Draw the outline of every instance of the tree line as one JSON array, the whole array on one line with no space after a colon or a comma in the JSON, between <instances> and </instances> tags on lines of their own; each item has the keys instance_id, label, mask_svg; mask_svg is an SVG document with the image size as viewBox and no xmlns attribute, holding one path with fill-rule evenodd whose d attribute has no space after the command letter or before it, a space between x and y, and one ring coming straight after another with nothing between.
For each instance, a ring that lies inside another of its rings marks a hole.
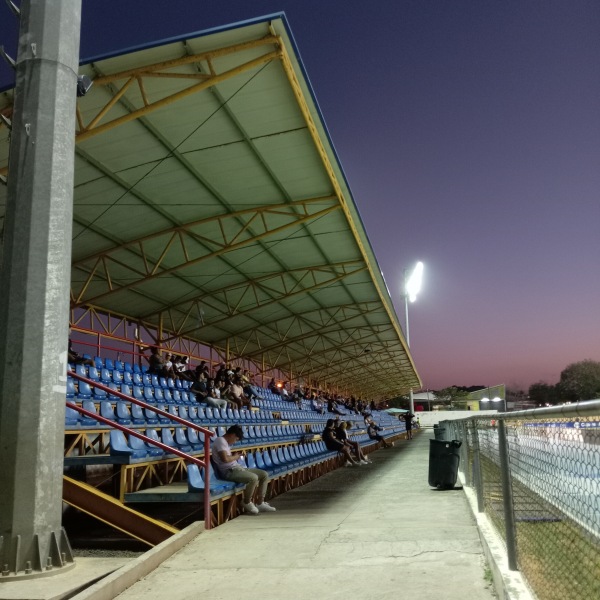
<instances>
[{"instance_id":1,"label":"tree line","mask_svg":"<svg viewBox=\"0 0 600 600\"><path fill-rule=\"evenodd\" d=\"M600 399L600 362L587 359L582 361L573 363L567 366L561 373L559 382L553 385L543 382L532 384L529 388L529 399L538 405L551 404L560 404L570 401L591 400Z\"/></svg>"}]
</instances>

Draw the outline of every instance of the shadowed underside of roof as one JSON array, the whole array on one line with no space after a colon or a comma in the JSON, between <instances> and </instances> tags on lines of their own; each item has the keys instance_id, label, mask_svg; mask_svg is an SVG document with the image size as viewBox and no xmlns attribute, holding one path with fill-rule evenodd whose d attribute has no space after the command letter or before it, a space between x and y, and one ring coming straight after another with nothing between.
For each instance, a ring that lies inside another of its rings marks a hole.
<instances>
[{"instance_id":1,"label":"shadowed underside of roof","mask_svg":"<svg viewBox=\"0 0 600 600\"><path fill-rule=\"evenodd\" d=\"M163 327L164 338L183 336L230 349L231 354L249 358L362 395L391 396L421 386L382 276L282 15L238 27L192 36L88 63L80 69L95 81L90 93L78 100L73 236L72 307L95 306ZM8 130L0 128L0 173L8 173ZM11 91L0 102L4 113L10 113ZM0 186L0 216L4 216L6 187Z\"/></svg>"}]
</instances>

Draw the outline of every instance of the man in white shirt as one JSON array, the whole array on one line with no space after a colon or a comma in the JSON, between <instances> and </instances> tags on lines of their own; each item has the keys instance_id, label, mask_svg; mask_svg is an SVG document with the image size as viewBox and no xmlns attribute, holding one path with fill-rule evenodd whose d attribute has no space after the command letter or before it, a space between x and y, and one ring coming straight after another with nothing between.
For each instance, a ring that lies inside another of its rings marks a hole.
<instances>
[{"instance_id":1,"label":"man in white shirt","mask_svg":"<svg viewBox=\"0 0 600 600\"><path fill-rule=\"evenodd\" d=\"M225 435L216 438L212 445L212 459L214 463L219 477L228 481L246 484L243 495L244 511L250 514L257 514L261 512L271 512L277 510L268 504L264 499L268 483L268 473L262 469L248 468L242 464L243 454L238 452L232 454L231 447L234 443L243 439L243 429L238 425L233 425L227 429ZM252 500L258 486L255 505Z\"/></svg>"}]
</instances>

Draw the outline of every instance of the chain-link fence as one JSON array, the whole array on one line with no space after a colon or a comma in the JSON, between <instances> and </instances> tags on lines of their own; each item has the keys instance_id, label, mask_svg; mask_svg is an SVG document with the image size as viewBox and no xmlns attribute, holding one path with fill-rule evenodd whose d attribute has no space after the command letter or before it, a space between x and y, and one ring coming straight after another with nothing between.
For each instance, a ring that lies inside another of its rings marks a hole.
<instances>
[{"instance_id":1,"label":"chain-link fence","mask_svg":"<svg viewBox=\"0 0 600 600\"><path fill-rule=\"evenodd\" d=\"M485 512L505 542L510 568L520 570L539 600L576 600L600 598L600 400L570 406L519 412L489 417L441 422L445 439L461 439L461 468L466 484L476 491L479 512Z\"/></svg>"}]
</instances>

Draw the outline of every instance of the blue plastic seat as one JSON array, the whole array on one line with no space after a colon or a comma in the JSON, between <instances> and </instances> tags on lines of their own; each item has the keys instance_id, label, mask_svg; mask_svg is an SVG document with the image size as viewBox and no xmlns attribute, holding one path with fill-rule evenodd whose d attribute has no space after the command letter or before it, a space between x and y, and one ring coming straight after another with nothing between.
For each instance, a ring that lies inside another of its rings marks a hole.
<instances>
[{"instance_id":1,"label":"blue plastic seat","mask_svg":"<svg viewBox=\"0 0 600 600\"><path fill-rule=\"evenodd\" d=\"M142 381L144 386L151 386L152 384L152 375L151 375L147 373L142 373Z\"/></svg>"},{"instance_id":2,"label":"blue plastic seat","mask_svg":"<svg viewBox=\"0 0 600 600\"><path fill-rule=\"evenodd\" d=\"M111 371L115 369L114 363L112 359L107 358L105 359L104 360L104 367L109 370Z\"/></svg>"},{"instance_id":3,"label":"blue plastic seat","mask_svg":"<svg viewBox=\"0 0 600 600\"><path fill-rule=\"evenodd\" d=\"M204 492L205 488L204 480L201 476L199 467L195 464L187 464L187 469L188 491L191 492Z\"/></svg>"},{"instance_id":4,"label":"blue plastic seat","mask_svg":"<svg viewBox=\"0 0 600 600\"><path fill-rule=\"evenodd\" d=\"M161 429L161 441L166 445L170 447L179 449L176 444L172 434L169 428L165 427Z\"/></svg>"},{"instance_id":5,"label":"blue plastic seat","mask_svg":"<svg viewBox=\"0 0 600 600\"><path fill-rule=\"evenodd\" d=\"M127 404L125 401L117 401L116 406L116 418L118 423L124 425L128 425L131 423L132 417L131 413Z\"/></svg>"},{"instance_id":6,"label":"blue plastic seat","mask_svg":"<svg viewBox=\"0 0 600 600\"><path fill-rule=\"evenodd\" d=\"M149 457L150 456L161 456L166 453L162 449L150 443L146 444ZM148 428L145 433L147 437L153 440L157 441L161 441L158 436L156 429L152 428Z\"/></svg>"},{"instance_id":7,"label":"blue plastic seat","mask_svg":"<svg viewBox=\"0 0 600 600\"><path fill-rule=\"evenodd\" d=\"M145 458L147 454L146 447L139 447L135 448L129 445L123 432L119 430L110 430L110 452L111 456L128 455L134 458ZM133 436L130 440L134 440Z\"/></svg>"},{"instance_id":8,"label":"blue plastic seat","mask_svg":"<svg viewBox=\"0 0 600 600\"><path fill-rule=\"evenodd\" d=\"M184 452L188 452L188 453L192 451L192 446L189 441L186 435L186 431L184 427L175 427L174 431L175 433L175 442L179 449Z\"/></svg>"},{"instance_id":9,"label":"blue plastic seat","mask_svg":"<svg viewBox=\"0 0 600 600\"><path fill-rule=\"evenodd\" d=\"M159 423L167 425L172 423L171 422L170 418L164 415L157 413L156 413ZM167 412L167 408L165 405L161 404L157 404L156 408L163 411Z\"/></svg>"},{"instance_id":10,"label":"blue plastic seat","mask_svg":"<svg viewBox=\"0 0 600 600\"><path fill-rule=\"evenodd\" d=\"M129 385L133 385L133 378L132 373L127 371L124 371L121 373L122 377L122 382L125 384Z\"/></svg>"},{"instance_id":11,"label":"blue plastic seat","mask_svg":"<svg viewBox=\"0 0 600 600\"><path fill-rule=\"evenodd\" d=\"M105 418L114 421L116 420L116 418L112 404L108 401L100 401L100 415Z\"/></svg>"},{"instance_id":12,"label":"blue plastic seat","mask_svg":"<svg viewBox=\"0 0 600 600\"><path fill-rule=\"evenodd\" d=\"M97 356L95 356L94 359L95 368L99 370L103 368L103 362L101 358ZM85 355L84 353L83 358L90 358L89 355Z\"/></svg>"},{"instance_id":13,"label":"blue plastic seat","mask_svg":"<svg viewBox=\"0 0 600 600\"><path fill-rule=\"evenodd\" d=\"M95 400L97 401L101 401L106 400L108 396L106 391L103 390L97 387L93 387L93 395Z\"/></svg>"},{"instance_id":14,"label":"blue plastic seat","mask_svg":"<svg viewBox=\"0 0 600 600\"><path fill-rule=\"evenodd\" d=\"M145 416L145 421L150 425L155 425L159 423L159 421L157 413L150 409L143 409Z\"/></svg>"},{"instance_id":15,"label":"blue plastic seat","mask_svg":"<svg viewBox=\"0 0 600 600\"><path fill-rule=\"evenodd\" d=\"M81 414L79 418L82 427L94 427L98 425L98 421L91 417ZM82 400L82 408L93 414L98 415L94 401L88 400Z\"/></svg>"},{"instance_id":16,"label":"blue plastic seat","mask_svg":"<svg viewBox=\"0 0 600 600\"><path fill-rule=\"evenodd\" d=\"M142 372L141 368L140 367L136 362L134 365L133 363L133 373L141 374Z\"/></svg>"},{"instance_id":17,"label":"blue plastic seat","mask_svg":"<svg viewBox=\"0 0 600 600\"><path fill-rule=\"evenodd\" d=\"M67 377L66 392L66 398L68 401L72 401L75 399L76 393L75 383L72 377Z\"/></svg>"},{"instance_id":18,"label":"blue plastic seat","mask_svg":"<svg viewBox=\"0 0 600 600\"><path fill-rule=\"evenodd\" d=\"M144 389L144 400L149 403L154 403L155 401L154 392L154 388L153 388L149 386L145 386Z\"/></svg>"},{"instance_id":19,"label":"blue plastic seat","mask_svg":"<svg viewBox=\"0 0 600 600\"><path fill-rule=\"evenodd\" d=\"M154 374L150 375L150 381L152 386L156 388L157 387L161 387L160 385L158 376ZM145 382L146 380L146 375L143 376L144 380Z\"/></svg>"},{"instance_id":20,"label":"blue plastic seat","mask_svg":"<svg viewBox=\"0 0 600 600\"><path fill-rule=\"evenodd\" d=\"M88 369L88 378L94 381L99 381L100 379L100 375L99 370L95 367L89 366Z\"/></svg>"},{"instance_id":21,"label":"blue plastic seat","mask_svg":"<svg viewBox=\"0 0 600 600\"><path fill-rule=\"evenodd\" d=\"M141 374L139 373L135 373L135 371L132 375L132 380L133 384L138 386L143 387L143 383Z\"/></svg>"},{"instance_id":22,"label":"blue plastic seat","mask_svg":"<svg viewBox=\"0 0 600 600\"><path fill-rule=\"evenodd\" d=\"M171 391L168 389L161 389L160 391L162 392L164 399L167 403L173 404L175 403L172 396Z\"/></svg>"},{"instance_id":23,"label":"blue plastic seat","mask_svg":"<svg viewBox=\"0 0 600 600\"><path fill-rule=\"evenodd\" d=\"M195 423L200 423L204 421L205 420L204 413L203 414L202 412L203 416L201 420L199 416L199 411L204 409L200 408L202 407L197 408L193 406L189 406L187 409L188 413L188 419ZM182 408L184 407L179 407Z\"/></svg>"},{"instance_id":24,"label":"blue plastic seat","mask_svg":"<svg viewBox=\"0 0 600 600\"><path fill-rule=\"evenodd\" d=\"M132 365L130 362L126 361L123 364L123 370L126 372L133 373L133 370Z\"/></svg>"},{"instance_id":25,"label":"blue plastic seat","mask_svg":"<svg viewBox=\"0 0 600 600\"><path fill-rule=\"evenodd\" d=\"M191 428L187 428L187 436L189 443L194 451L199 451L203 450L204 446L204 439L199 437L199 432Z\"/></svg>"},{"instance_id":26,"label":"blue plastic seat","mask_svg":"<svg viewBox=\"0 0 600 600\"><path fill-rule=\"evenodd\" d=\"M78 411L74 409L67 406L65 409L65 428L75 428L79 426L79 415Z\"/></svg>"},{"instance_id":27,"label":"blue plastic seat","mask_svg":"<svg viewBox=\"0 0 600 600\"><path fill-rule=\"evenodd\" d=\"M159 388L154 388L153 391L154 398L157 403L164 402L165 400L163 392L163 390ZM145 390L152 389L147 387Z\"/></svg>"},{"instance_id":28,"label":"blue plastic seat","mask_svg":"<svg viewBox=\"0 0 600 600\"><path fill-rule=\"evenodd\" d=\"M168 388L167 381L165 377L160 377L158 380L158 385L163 388ZM154 382L154 378L153 376L153 380Z\"/></svg>"},{"instance_id":29,"label":"blue plastic seat","mask_svg":"<svg viewBox=\"0 0 600 600\"><path fill-rule=\"evenodd\" d=\"M181 402L181 396L179 391L177 390L172 390L171 393L173 401L178 404L179 403Z\"/></svg>"},{"instance_id":30,"label":"blue plastic seat","mask_svg":"<svg viewBox=\"0 0 600 600\"><path fill-rule=\"evenodd\" d=\"M146 425L146 419L142 408L138 405L131 403L131 417L133 425Z\"/></svg>"},{"instance_id":31,"label":"blue plastic seat","mask_svg":"<svg viewBox=\"0 0 600 600\"><path fill-rule=\"evenodd\" d=\"M183 419L188 420L189 420L188 407L182 405L178 407L178 416Z\"/></svg>"},{"instance_id":32,"label":"blue plastic seat","mask_svg":"<svg viewBox=\"0 0 600 600\"><path fill-rule=\"evenodd\" d=\"M124 365L123 361L117 360L114 361L114 366L113 368L122 372L124 371Z\"/></svg>"},{"instance_id":33,"label":"blue plastic seat","mask_svg":"<svg viewBox=\"0 0 600 600\"><path fill-rule=\"evenodd\" d=\"M115 369L111 372L113 382L119 384L123 384L124 380L123 372L119 370Z\"/></svg>"},{"instance_id":34,"label":"blue plastic seat","mask_svg":"<svg viewBox=\"0 0 600 600\"><path fill-rule=\"evenodd\" d=\"M108 386L111 390L115 391L120 392L120 386L114 383L109 383ZM119 397L112 393L108 393L108 399L111 401L115 402L119 400Z\"/></svg>"},{"instance_id":35,"label":"blue plastic seat","mask_svg":"<svg viewBox=\"0 0 600 600\"><path fill-rule=\"evenodd\" d=\"M79 375L87 378L88 375L86 366L85 366L81 364L77 364L76 366L75 364L75 373Z\"/></svg>"}]
</instances>

